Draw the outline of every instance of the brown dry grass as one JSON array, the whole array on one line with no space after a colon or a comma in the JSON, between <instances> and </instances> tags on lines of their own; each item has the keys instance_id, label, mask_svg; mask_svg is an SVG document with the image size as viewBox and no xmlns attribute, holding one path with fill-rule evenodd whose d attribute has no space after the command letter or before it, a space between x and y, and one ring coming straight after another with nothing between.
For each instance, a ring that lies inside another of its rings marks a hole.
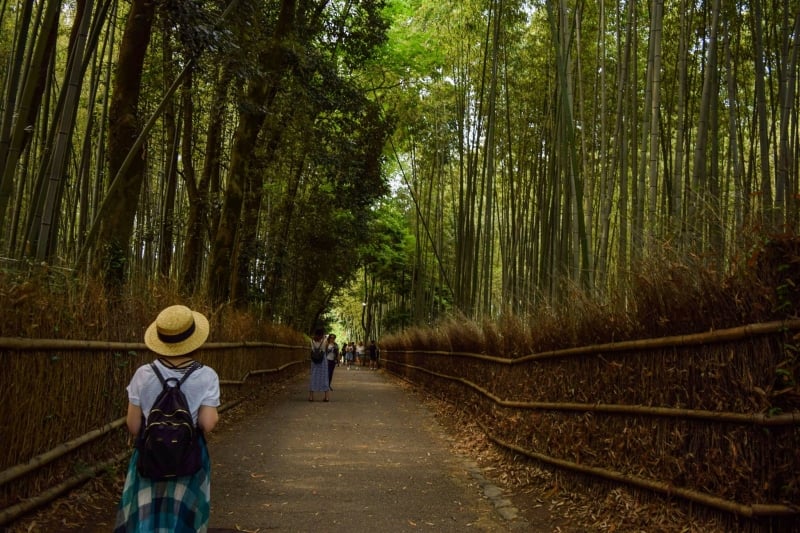
<instances>
[{"instance_id":1,"label":"brown dry grass","mask_svg":"<svg viewBox=\"0 0 800 533\"><path fill-rule=\"evenodd\" d=\"M90 280L77 280L62 272L43 267L32 266L29 270L0 271L0 299L5 303L0 326L0 337L96 340L127 342L141 342L144 330L163 307L180 303L203 313L208 317L212 325L209 341L264 341L291 344L303 341L303 335L289 328L260 320L247 311L225 306L213 310L203 297L186 297L171 283L150 283L126 287L123 293L110 297L100 283Z\"/></svg>"},{"instance_id":2,"label":"brown dry grass","mask_svg":"<svg viewBox=\"0 0 800 533\"><path fill-rule=\"evenodd\" d=\"M743 259L733 260L727 273L716 269L704 258L689 255L680 257L665 247L638 264L627 288L599 298L573 286L559 306L544 302L526 318L503 313L497 320L474 321L460 315L446 317L433 327L414 327L380 338L384 349L409 349L444 350L500 354L514 357L564 348L638 339L687 334L734 327L745 324L797 317L800 301L800 238L789 235L776 235L753 247Z\"/></svg>"}]
</instances>

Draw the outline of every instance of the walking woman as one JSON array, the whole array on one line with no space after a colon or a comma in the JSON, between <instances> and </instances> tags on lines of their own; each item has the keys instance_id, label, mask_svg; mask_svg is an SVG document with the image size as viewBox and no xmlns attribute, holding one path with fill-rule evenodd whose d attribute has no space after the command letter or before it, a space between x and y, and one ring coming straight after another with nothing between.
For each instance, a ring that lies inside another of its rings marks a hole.
<instances>
[{"instance_id":1,"label":"walking woman","mask_svg":"<svg viewBox=\"0 0 800 533\"><path fill-rule=\"evenodd\" d=\"M335 368L337 366L339 354L339 348L336 342L336 334L330 334L327 339L326 349L325 350L328 363L328 377L329 389L332 390L332 379Z\"/></svg>"},{"instance_id":2,"label":"walking woman","mask_svg":"<svg viewBox=\"0 0 800 533\"><path fill-rule=\"evenodd\" d=\"M328 403L330 387L328 372L328 363L325 355L327 347L322 329L317 329L311 341L311 370L308 401L314 401L314 392L323 392L324 396L323 401Z\"/></svg>"},{"instance_id":3,"label":"walking woman","mask_svg":"<svg viewBox=\"0 0 800 533\"><path fill-rule=\"evenodd\" d=\"M138 440L129 463L115 526L114 533L167 531L174 532L207 532L210 515L210 462L204 434L210 432L217 425L220 400L219 378L213 368L196 363L192 356L207 340L209 333L209 323L205 316L182 305L174 305L163 310L145 332L144 341L148 348L158 356L152 364L145 364L137 369L127 388L129 402L126 419L129 432ZM179 389L185 396L194 424L199 430L197 440L193 442L200 447L199 471L166 479L154 479L141 473L137 467L141 449L140 433L144 428L154 403L168 384L162 385L162 379L173 383L185 378Z\"/></svg>"}]
</instances>

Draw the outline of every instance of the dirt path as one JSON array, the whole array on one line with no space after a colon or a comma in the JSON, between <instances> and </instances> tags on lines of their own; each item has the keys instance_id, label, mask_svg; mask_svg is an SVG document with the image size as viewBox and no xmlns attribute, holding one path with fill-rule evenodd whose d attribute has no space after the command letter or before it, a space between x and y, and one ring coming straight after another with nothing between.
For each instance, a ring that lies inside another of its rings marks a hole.
<instances>
[{"instance_id":1,"label":"dirt path","mask_svg":"<svg viewBox=\"0 0 800 533\"><path fill-rule=\"evenodd\" d=\"M448 435L427 408L379 371L336 369L330 403L308 401L305 375L286 386L285 394L261 412L252 413L236 425L212 434L209 442L213 465L211 531L389 531L394 532L427 530L441 532L531 530L531 526L519 513L500 488L485 480L476 464L452 452Z\"/></svg>"},{"instance_id":2,"label":"dirt path","mask_svg":"<svg viewBox=\"0 0 800 533\"><path fill-rule=\"evenodd\" d=\"M700 512L689 515L675 503L643 498L621 488L601 487L590 492L577 485L573 491L559 484L551 472L493 446L466 410L434 399L382 371L347 371L339 367L335 372L332 402L307 402L307 374L265 386L250 399L223 413L219 427L208 437L212 462L212 509L210 533L284 531L298 532L379 531L388 533L425 530L440 532L472 531L495 532L514 531L563 533L660 531L667 532L701 531L711 533L735 530ZM124 464L118 471L96 479L45 508L0 531L7 533L106 533L112 529L123 480Z\"/></svg>"}]
</instances>

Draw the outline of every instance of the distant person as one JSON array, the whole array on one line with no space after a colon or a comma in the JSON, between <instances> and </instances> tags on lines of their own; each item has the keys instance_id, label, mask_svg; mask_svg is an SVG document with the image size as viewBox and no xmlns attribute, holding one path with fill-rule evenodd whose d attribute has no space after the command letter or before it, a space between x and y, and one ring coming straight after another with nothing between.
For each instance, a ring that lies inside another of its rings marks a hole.
<instances>
[{"instance_id":1,"label":"distant person","mask_svg":"<svg viewBox=\"0 0 800 533\"><path fill-rule=\"evenodd\" d=\"M379 350L374 339L370 341L369 350L369 368L376 371L378 364Z\"/></svg>"},{"instance_id":2,"label":"distant person","mask_svg":"<svg viewBox=\"0 0 800 533\"><path fill-rule=\"evenodd\" d=\"M360 360L364 358L365 352L365 347L363 343L363 341L359 341L358 344L355 349L355 353L351 352L351 362L356 359Z\"/></svg>"},{"instance_id":3,"label":"distant person","mask_svg":"<svg viewBox=\"0 0 800 533\"><path fill-rule=\"evenodd\" d=\"M325 348L327 363L328 361L328 377L329 389L333 390L331 385L334 372L339 356L339 347L336 341L336 334L330 334L327 339Z\"/></svg>"},{"instance_id":4,"label":"distant person","mask_svg":"<svg viewBox=\"0 0 800 533\"><path fill-rule=\"evenodd\" d=\"M325 354L326 347L325 343L326 339L322 329L317 329L311 341L311 350L312 354L310 383L309 388L309 401L314 401L314 392L324 392L323 402L329 402L329 388L328 363ZM321 353L319 360L315 360L315 352Z\"/></svg>"},{"instance_id":5,"label":"distant person","mask_svg":"<svg viewBox=\"0 0 800 533\"><path fill-rule=\"evenodd\" d=\"M116 519L114 532L169 531L207 531L210 514L210 462L204 434L213 430L218 421L218 407L220 403L220 390L218 374L210 367L196 363L191 355L207 341L209 333L209 323L205 316L182 305L176 305L163 309L145 332L144 341L147 347L159 356L153 363L140 366L135 372L127 388L128 402L126 422L129 431L137 440L137 445L131 457ZM148 469L138 463L140 455L146 455L142 435L153 406L164 388L186 376L179 388L186 398L192 418L197 428L193 445L200 447L196 473L158 480L153 473L139 473ZM163 386L159 375L167 381Z\"/></svg>"}]
</instances>

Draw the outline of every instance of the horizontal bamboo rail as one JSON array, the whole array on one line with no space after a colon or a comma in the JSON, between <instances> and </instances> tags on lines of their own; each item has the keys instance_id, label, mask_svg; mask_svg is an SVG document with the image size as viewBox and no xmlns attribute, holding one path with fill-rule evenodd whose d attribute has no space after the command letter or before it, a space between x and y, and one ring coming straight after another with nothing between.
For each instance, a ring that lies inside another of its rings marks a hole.
<instances>
[{"instance_id":1,"label":"horizontal bamboo rail","mask_svg":"<svg viewBox=\"0 0 800 533\"><path fill-rule=\"evenodd\" d=\"M121 417L113 421L32 458L28 462L19 464L0 472L0 486L32 472L109 433L125 425L126 417ZM100 472L121 462L130 456L131 450L127 450L110 460L87 469L38 495L0 511L0 525L4 525L30 511L47 504L64 493L96 476ZM148 350L143 343L127 343L88 341L65 341L50 339L21 339L0 337L0 349L27 351L67 349L72 350ZM207 343L202 349L231 349L272 347L273 348L307 348L305 347L262 342L243 342L241 343ZM307 363L304 359L290 362L275 368L248 371L239 381L231 380L220 380L221 385L242 386L249 378L260 375L279 373L295 365ZM222 413L242 403L245 398L240 398L220 406L219 412Z\"/></svg>"},{"instance_id":2,"label":"horizontal bamboo rail","mask_svg":"<svg viewBox=\"0 0 800 533\"><path fill-rule=\"evenodd\" d=\"M504 399L465 378L444 374L421 367L397 361L391 361L391 363L435 376L447 380L461 383L479 393L501 407L535 410L597 412L617 414L644 415L658 417L683 418L763 426L783 426L800 425L800 412L775 415L769 415L762 413L739 413L716 411L634 405L566 402L524 402Z\"/></svg>"},{"instance_id":3,"label":"horizontal bamboo rail","mask_svg":"<svg viewBox=\"0 0 800 533\"><path fill-rule=\"evenodd\" d=\"M659 348L692 346L737 341L752 337L777 333L783 331L793 331L800 330L800 319L752 324L733 328L717 330L702 333L607 343L534 353L516 358L512 358L466 352L459 352L436 350L402 350L410 354L422 353L434 355L461 356L487 361L503 365L515 365L537 360L568 357L581 355L642 350L651 350ZM390 353L394 350L384 349L384 353Z\"/></svg>"},{"instance_id":4,"label":"horizontal bamboo rail","mask_svg":"<svg viewBox=\"0 0 800 533\"><path fill-rule=\"evenodd\" d=\"M757 504L747 505L717 497L691 489L679 487L660 481L634 476L603 468L585 465L535 452L500 439L484 424L478 418L474 419L488 438L505 449L519 453L537 461L565 469L656 492L669 496L675 496L719 510L747 517L766 516L776 517L800 515L800 505L772 504ZM421 371L438 377L464 383L504 407L515 407L530 408L534 403L503 401L488 391L464 379L450 376L391 360L391 363ZM730 419L714 416L710 418L718 421L758 423L752 420L738 420L737 413L709 413L713 415L735 415ZM577 410L602 411L602 405L586 404L572 404ZM800 424L800 414L783 415L782 424ZM608 412L624 412L620 409ZM623 408L627 406L605 406ZM698 415L705 412L695 411ZM661 414L649 412L645 414ZM552 406L557 404L542 404ZM642 410L648 408L642 405Z\"/></svg>"},{"instance_id":5,"label":"horizontal bamboo rail","mask_svg":"<svg viewBox=\"0 0 800 533\"><path fill-rule=\"evenodd\" d=\"M0 510L0 526L5 524L32 510L47 504L62 494L94 477L99 473L128 459L133 449L121 453L110 460L90 468L70 478L38 495L13 506ZM0 485L12 480L38 468L64 455L76 447L64 448L69 444L84 438L100 430L95 430L81 437L34 458L24 465L18 465L0 473ZM220 414L241 403L244 399L240 398L219 407ZM126 418L122 417L100 429L120 427L125 424ZM81 443L86 443L100 436L94 435Z\"/></svg>"},{"instance_id":6,"label":"horizontal bamboo rail","mask_svg":"<svg viewBox=\"0 0 800 533\"><path fill-rule=\"evenodd\" d=\"M0 486L44 466L49 463L86 444L99 438L124 425L127 417L121 417L99 428L93 430L81 436L61 444L50 450L34 457L26 463L13 466L0 473ZM232 382L228 384L242 385L249 376L268 373L276 373L297 364L306 362L305 361L288 363L274 369L267 369L248 372L241 382ZM220 406L219 411L221 413L241 403L244 399L239 399Z\"/></svg>"},{"instance_id":7,"label":"horizontal bamboo rail","mask_svg":"<svg viewBox=\"0 0 800 533\"><path fill-rule=\"evenodd\" d=\"M13 466L0 473L0 486L39 468L61 457L83 445L95 440L120 427L125 424L126 418L122 417L114 421L67 442L61 444L46 452L34 457L26 463Z\"/></svg>"},{"instance_id":8,"label":"horizontal bamboo rail","mask_svg":"<svg viewBox=\"0 0 800 533\"><path fill-rule=\"evenodd\" d=\"M98 351L113 351L117 350L144 351L150 350L145 344L140 342L118 342L60 339L35 339L16 337L0 337L0 349L23 351L75 350ZM201 351L212 350L263 348L308 349L308 346L291 345L267 342L254 342L242 341L240 342L207 342L200 349Z\"/></svg>"},{"instance_id":9,"label":"horizontal bamboo rail","mask_svg":"<svg viewBox=\"0 0 800 533\"><path fill-rule=\"evenodd\" d=\"M130 450L119 454L110 460L88 468L82 472L43 492L35 497L29 498L19 503L4 509L0 510L0 525L6 524L20 516L46 504L75 487L91 479L101 472L117 464L125 459L130 454Z\"/></svg>"},{"instance_id":10,"label":"horizontal bamboo rail","mask_svg":"<svg viewBox=\"0 0 800 533\"><path fill-rule=\"evenodd\" d=\"M540 453L531 451L500 439L493 435L489 429L476 419L476 422L490 439L502 447L516 452L535 460L580 473L594 476L660 493L669 496L677 496L713 508L747 517L766 516L791 516L800 514L800 505L772 504L757 504L747 505L717 497L694 490L675 486L659 481L626 474L602 468L589 466L548 456Z\"/></svg>"},{"instance_id":11,"label":"horizontal bamboo rail","mask_svg":"<svg viewBox=\"0 0 800 533\"><path fill-rule=\"evenodd\" d=\"M277 368L271 369L260 369L249 371L243 376L241 380L220 380L220 385L226 386L240 386L245 384L248 379L252 376L275 373L279 373L287 368L297 364L303 364L308 361L300 360L284 364Z\"/></svg>"},{"instance_id":12,"label":"horizontal bamboo rail","mask_svg":"<svg viewBox=\"0 0 800 533\"><path fill-rule=\"evenodd\" d=\"M505 399L465 378L446 374L384 356L385 362L466 386L502 408L558 411L597 412L612 414L677 418L760 426L800 426L800 412L771 415L760 413L738 413L638 405L594 404L571 402L525 402ZM696 334L602 344L535 353L517 358L498 357L493 355L433 350L398 350L384 349L384 354L417 354L465 357L496 364L509 366L540 360L616 352L639 351L734 342L757 336L800 330L800 320L787 320L745 326ZM489 439L504 448L543 463L582 474L589 475L671 496L676 496L714 509L748 517L783 517L800 515L800 504L743 504L689 488L677 487L662 481L644 478L600 467L589 466L535 452L499 438L484 423L475 419Z\"/></svg>"}]
</instances>

